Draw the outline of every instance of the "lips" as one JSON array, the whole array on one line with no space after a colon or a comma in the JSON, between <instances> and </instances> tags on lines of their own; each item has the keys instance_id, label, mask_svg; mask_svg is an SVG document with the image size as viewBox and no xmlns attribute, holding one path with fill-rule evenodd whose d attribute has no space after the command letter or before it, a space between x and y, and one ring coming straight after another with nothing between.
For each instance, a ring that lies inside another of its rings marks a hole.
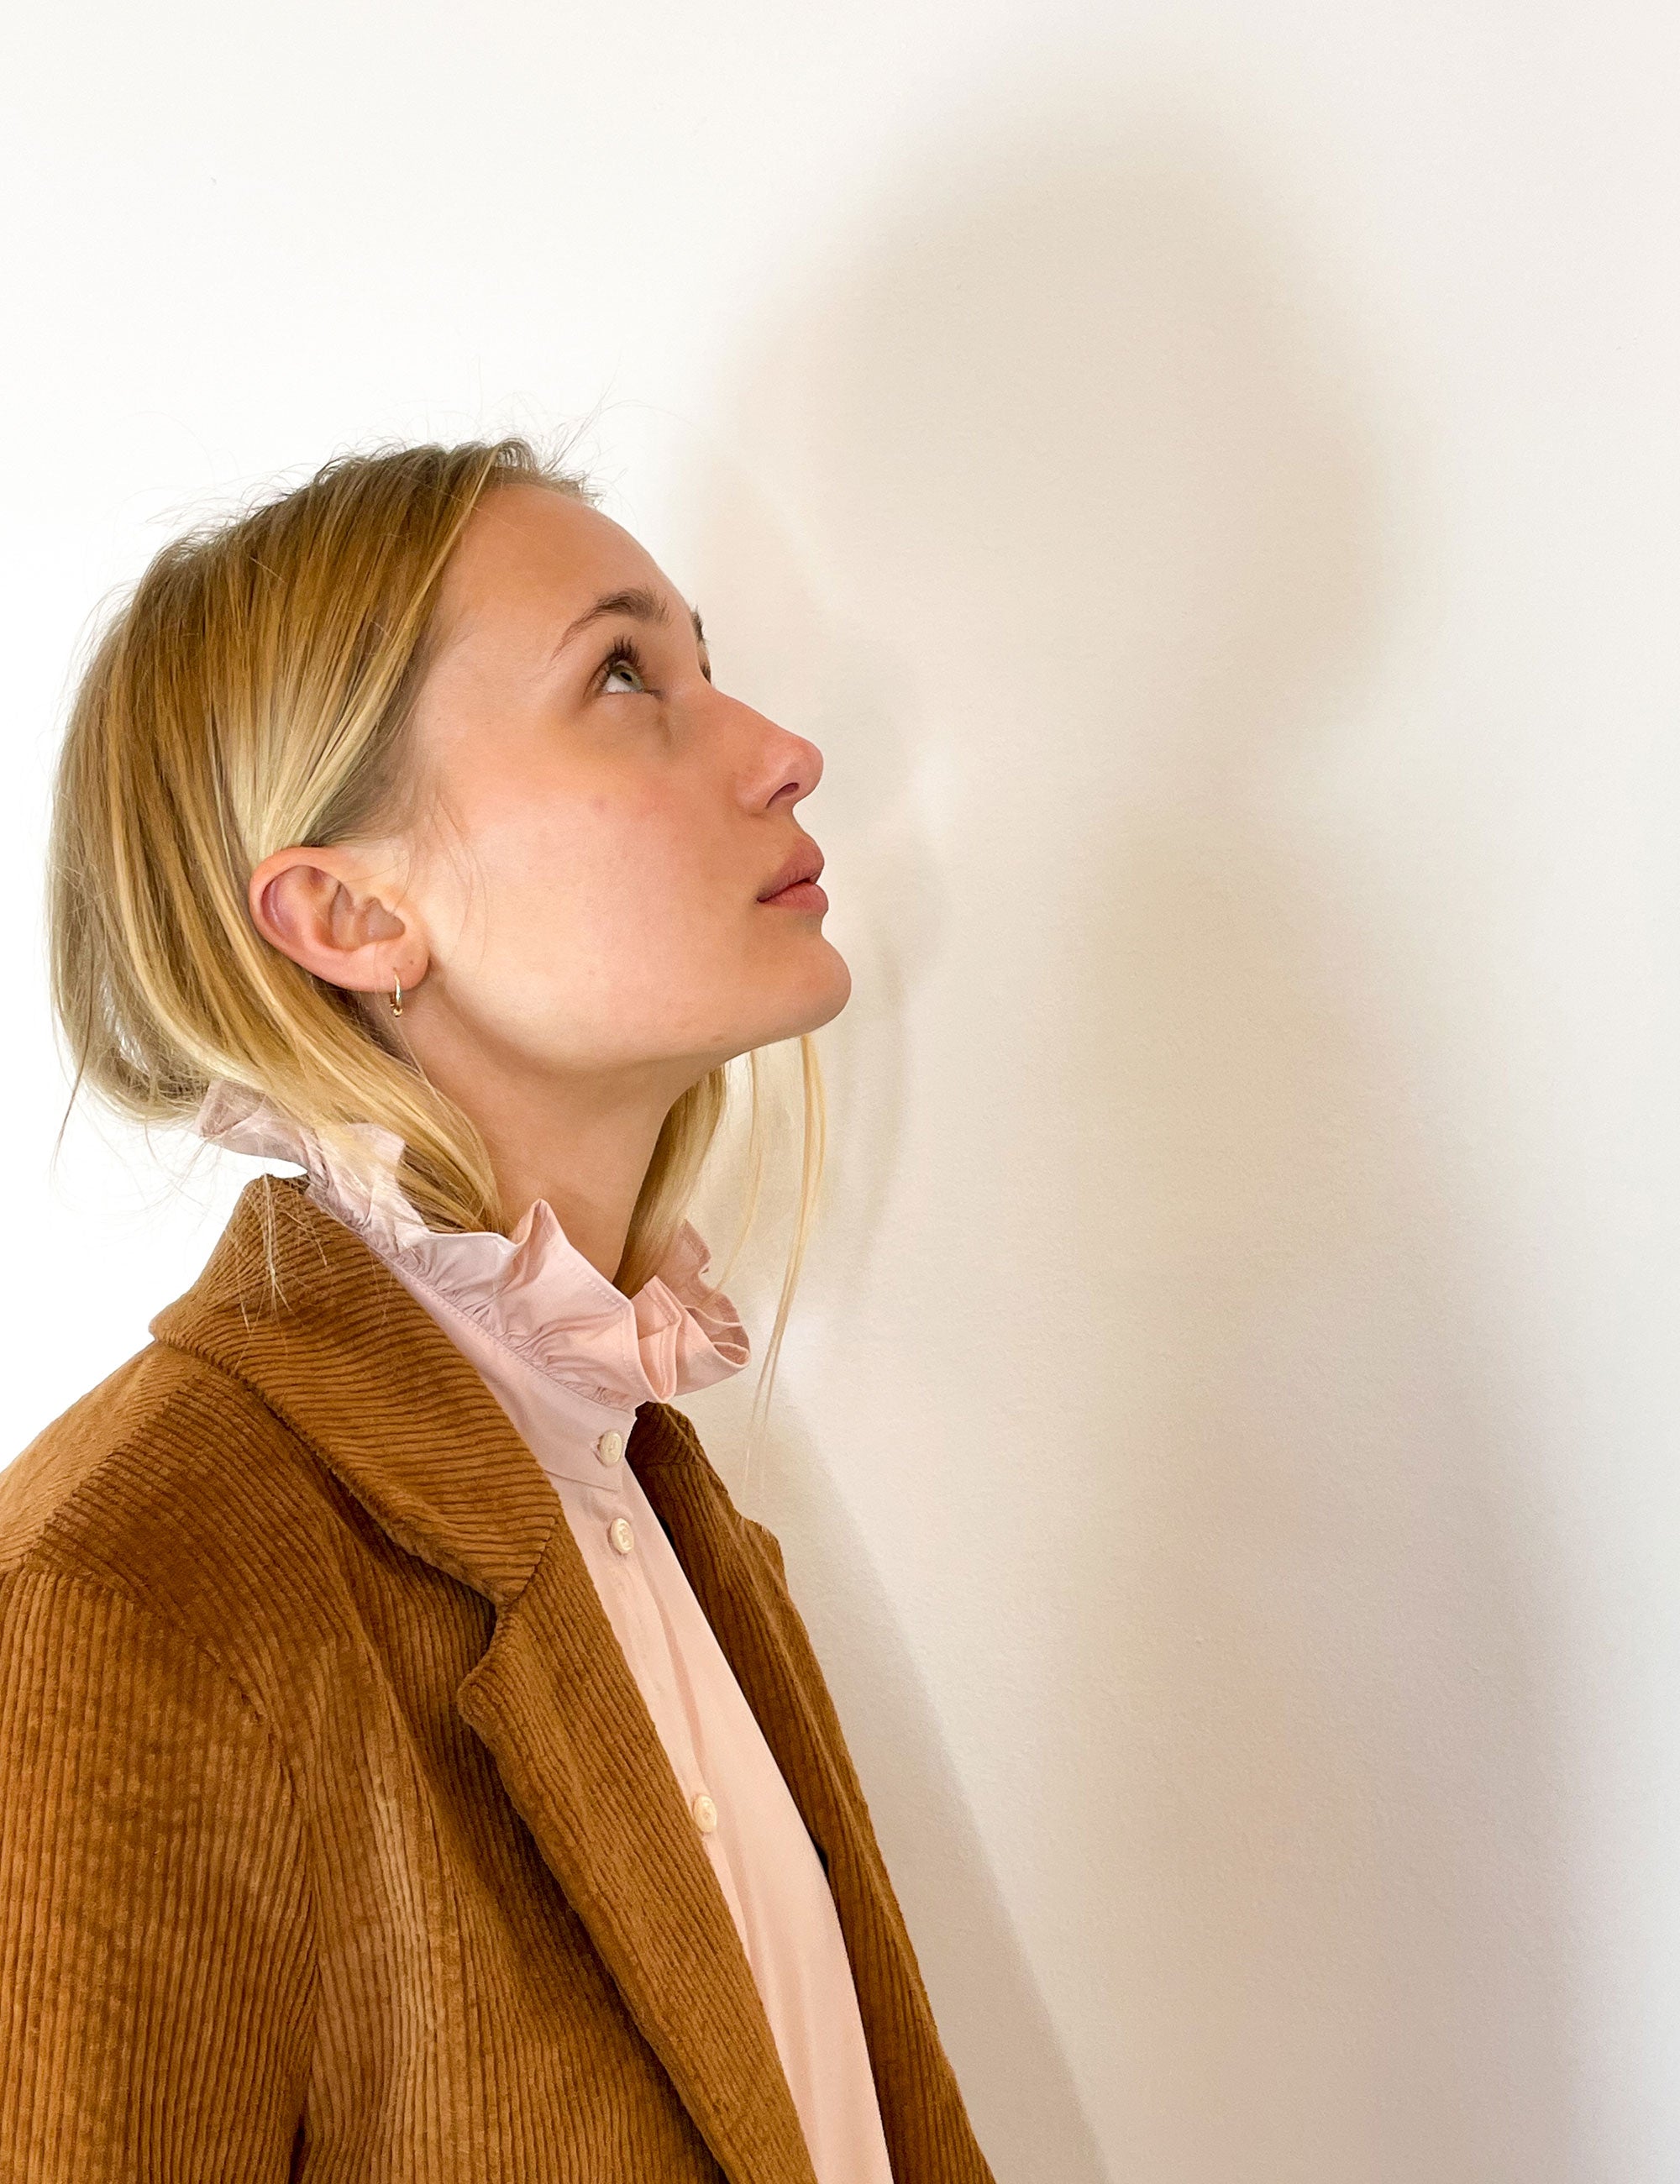
<instances>
[{"instance_id":1,"label":"lips","mask_svg":"<svg viewBox=\"0 0 1680 2184\"><path fill-rule=\"evenodd\" d=\"M807 881L815 881L823 871L825 860L815 843L807 841L799 845L789 856L777 872L760 892L757 900L765 901L789 888Z\"/></svg>"}]
</instances>

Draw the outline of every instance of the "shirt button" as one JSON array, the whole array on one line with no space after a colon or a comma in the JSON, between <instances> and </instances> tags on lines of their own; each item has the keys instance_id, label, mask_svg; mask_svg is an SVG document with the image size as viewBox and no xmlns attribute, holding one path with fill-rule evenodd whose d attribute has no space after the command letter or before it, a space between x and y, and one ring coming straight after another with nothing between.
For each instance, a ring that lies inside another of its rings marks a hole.
<instances>
[{"instance_id":1,"label":"shirt button","mask_svg":"<svg viewBox=\"0 0 1680 2184\"><path fill-rule=\"evenodd\" d=\"M633 1546L633 1535L631 1524L626 1518L620 1517L614 1520L609 1529L609 1535L612 1544L619 1553L627 1555Z\"/></svg>"},{"instance_id":2,"label":"shirt button","mask_svg":"<svg viewBox=\"0 0 1680 2184\"><path fill-rule=\"evenodd\" d=\"M601 1435L596 1445L596 1452L599 1460L604 1464L611 1465L618 1462L623 1455L624 1441L622 1435L615 1429L611 1429Z\"/></svg>"},{"instance_id":3,"label":"shirt button","mask_svg":"<svg viewBox=\"0 0 1680 2184\"><path fill-rule=\"evenodd\" d=\"M696 1825L702 1834L709 1834L716 1830L718 1824L718 1814L715 1802L708 1794L701 1792L693 1800L692 1809Z\"/></svg>"}]
</instances>

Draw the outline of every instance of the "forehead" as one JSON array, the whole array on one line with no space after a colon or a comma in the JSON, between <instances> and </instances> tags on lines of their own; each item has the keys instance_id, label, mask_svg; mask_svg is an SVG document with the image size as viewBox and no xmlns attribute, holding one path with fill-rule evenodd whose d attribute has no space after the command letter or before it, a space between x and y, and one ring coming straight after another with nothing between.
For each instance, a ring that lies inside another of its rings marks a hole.
<instances>
[{"instance_id":1,"label":"forehead","mask_svg":"<svg viewBox=\"0 0 1680 2184\"><path fill-rule=\"evenodd\" d=\"M495 488L481 502L466 524L445 571L438 604L450 645L482 630L506 638L524 624L545 630L552 641L556 622L581 612L602 594L634 585L650 586L682 611L674 590L642 544L610 518L557 490L526 482Z\"/></svg>"}]
</instances>

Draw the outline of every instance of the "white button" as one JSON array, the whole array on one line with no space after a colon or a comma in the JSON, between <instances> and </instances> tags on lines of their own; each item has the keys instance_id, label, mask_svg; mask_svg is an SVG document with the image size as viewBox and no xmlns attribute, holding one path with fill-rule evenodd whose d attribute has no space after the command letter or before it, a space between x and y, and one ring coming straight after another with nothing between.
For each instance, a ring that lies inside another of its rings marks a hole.
<instances>
[{"instance_id":1,"label":"white button","mask_svg":"<svg viewBox=\"0 0 1680 2184\"><path fill-rule=\"evenodd\" d=\"M693 1801L692 1810L698 1830L704 1834L709 1834L715 1830L718 1825L718 1814L715 1802L708 1794L701 1791Z\"/></svg>"},{"instance_id":2,"label":"white button","mask_svg":"<svg viewBox=\"0 0 1680 2184\"><path fill-rule=\"evenodd\" d=\"M633 1533L629 1521L620 1516L609 1527L609 1535L612 1544L618 1552L627 1555L633 1547Z\"/></svg>"},{"instance_id":3,"label":"white button","mask_svg":"<svg viewBox=\"0 0 1680 2184\"><path fill-rule=\"evenodd\" d=\"M615 1429L609 1429L600 1436L596 1445L596 1454L604 1464L610 1465L618 1462L623 1455L624 1441L622 1435Z\"/></svg>"}]
</instances>

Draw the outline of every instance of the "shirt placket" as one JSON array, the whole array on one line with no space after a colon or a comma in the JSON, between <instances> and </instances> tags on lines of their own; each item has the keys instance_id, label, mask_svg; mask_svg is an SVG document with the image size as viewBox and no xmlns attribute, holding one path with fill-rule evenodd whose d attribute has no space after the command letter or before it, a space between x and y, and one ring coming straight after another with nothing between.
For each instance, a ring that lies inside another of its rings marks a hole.
<instances>
[{"instance_id":1,"label":"shirt placket","mask_svg":"<svg viewBox=\"0 0 1680 2184\"><path fill-rule=\"evenodd\" d=\"M557 1483L575 1527L581 1523L598 1547L591 1559L611 1587L609 1617L645 1671L664 1698L655 1723L697 1831L705 1839L715 1868L720 1864L719 1809L698 1763L693 1727L672 1651L670 1635L646 1567L643 1531L657 1519L647 1504L630 1493L630 1475L621 1463L625 1437L615 1428L598 1436L592 1451L604 1466L604 1477L588 1484L563 1479Z\"/></svg>"}]
</instances>

